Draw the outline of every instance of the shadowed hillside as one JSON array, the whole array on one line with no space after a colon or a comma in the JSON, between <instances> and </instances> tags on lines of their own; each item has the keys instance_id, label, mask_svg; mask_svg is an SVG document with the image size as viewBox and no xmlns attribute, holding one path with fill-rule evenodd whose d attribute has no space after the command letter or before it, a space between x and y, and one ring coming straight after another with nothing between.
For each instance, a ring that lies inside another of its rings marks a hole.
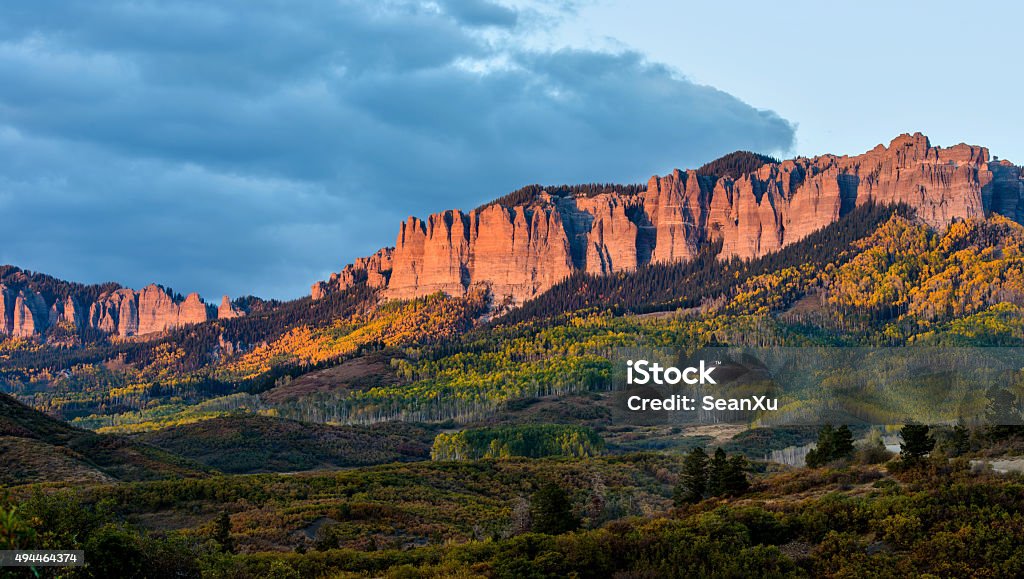
<instances>
[{"instance_id":1,"label":"shadowed hillside","mask_svg":"<svg viewBox=\"0 0 1024 579\"><path fill-rule=\"evenodd\" d=\"M20 403L6 395L0 394L0 483L10 485L43 482L87 483L94 482L133 481L202 476L208 470L192 462L151 446L134 442L122 436L102 435L68 426Z\"/></svg>"},{"instance_id":2,"label":"shadowed hillside","mask_svg":"<svg viewBox=\"0 0 1024 579\"><path fill-rule=\"evenodd\" d=\"M433 431L406 424L382 424L368 427L307 424L296 421L268 417L236 414L169 428L141 435L141 440L227 473L287 472L369 465L429 458L429 445L433 438Z\"/></svg>"}]
</instances>

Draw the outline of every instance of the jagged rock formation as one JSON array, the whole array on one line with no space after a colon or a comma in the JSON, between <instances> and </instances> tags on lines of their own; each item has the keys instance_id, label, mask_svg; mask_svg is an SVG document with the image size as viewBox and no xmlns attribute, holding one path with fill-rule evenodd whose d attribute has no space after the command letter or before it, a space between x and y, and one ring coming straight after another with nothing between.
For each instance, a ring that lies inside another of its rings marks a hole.
<instances>
[{"instance_id":1,"label":"jagged rock formation","mask_svg":"<svg viewBox=\"0 0 1024 579\"><path fill-rule=\"evenodd\" d=\"M197 293L191 293L186 298L175 297L165 288L152 284L139 291L115 286L84 286L64 282L36 274L31 277L17 268L3 266L0 278L0 335L30 338L42 335L52 328L61 327L73 332L85 329L97 330L103 333L125 337L153 334L192 324L201 323L213 318L231 318L245 315L243 309L231 303L226 296L217 310L204 303ZM37 278L44 278L41 284Z\"/></svg>"},{"instance_id":2,"label":"jagged rock formation","mask_svg":"<svg viewBox=\"0 0 1024 579\"><path fill-rule=\"evenodd\" d=\"M665 177L651 177L646 190L635 194L603 193L592 196L568 197L541 193L528 203L508 207L495 203L467 213L455 209L432 215L425 221L411 217L401 225L395 246L356 261L312 288L313 299L358 283L369 283L391 298L406 298L438 292L461 295L473 284L488 284L495 296L519 303L540 293L576 270L600 275L634 269L647 263L685 261L713 242L722 242L722 257L752 258L775 251L839 219L859 204L903 202L915 208L919 218L933 227L943 227L954 219L986 216L994 212L1024 223L1024 181L1019 167L1005 161L992 161L986 148L962 144L947 148L932 147L927 138L919 133L899 136L889 144L856 156L824 156L763 163L757 170L735 178L677 170Z\"/></svg>"},{"instance_id":3,"label":"jagged rock formation","mask_svg":"<svg viewBox=\"0 0 1024 579\"><path fill-rule=\"evenodd\" d=\"M211 318L207 307L197 293L191 293L183 300L173 298L167 290L152 283L138 292L125 288L102 294L90 306L88 322L92 328L124 337L157 333L192 324L204 322Z\"/></svg>"},{"instance_id":4,"label":"jagged rock formation","mask_svg":"<svg viewBox=\"0 0 1024 579\"><path fill-rule=\"evenodd\" d=\"M229 319L241 317L245 315L245 311L233 304L228 296L224 295L217 310L217 319Z\"/></svg>"},{"instance_id":5,"label":"jagged rock formation","mask_svg":"<svg viewBox=\"0 0 1024 579\"><path fill-rule=\"evenodd\" d=\"M207 321L209 315L206 306L197 293L191 293L180 304L165 290L159 286L151 284L142 289L137 295L137 311L138 319L137 323L131 317L131 312L121 319L127 322L129 328L135 327L135 334L124 333L121 335L143 335L161 332L178 327ZM133 305L130 296L125 303L129 305L129 311Z\"/></svg>"},{"instance_id":6,"label":"jagged rock formation","mask_svg":"<svg viewBox=\"0 0 1024 579\"><path fill-rule=\"evenodd\" d=\"M0 309L3 313L3 318L0 324L0 332L18 337L29 337L35 334L38 327L44 327L48 317L45 304L37 294L20 289L9 288L0 284Z\"/></svg>"},{"instance_id":7,"label":"jagged rock formation","mask_svg":"<svg viewBox=\"0 0 1024 579\"><path fill-rule=\"evenodd\" d=\"M338 291L356 284L364 282L371 287L380 288L387 286L392 270L392 264L393 248L382 248L372 256L359 258L352 264L346 265L340 272L332 274L328 280L315 283L311 288L313 299L319 299L329 292Z\"/></svg>"}]
</instances>

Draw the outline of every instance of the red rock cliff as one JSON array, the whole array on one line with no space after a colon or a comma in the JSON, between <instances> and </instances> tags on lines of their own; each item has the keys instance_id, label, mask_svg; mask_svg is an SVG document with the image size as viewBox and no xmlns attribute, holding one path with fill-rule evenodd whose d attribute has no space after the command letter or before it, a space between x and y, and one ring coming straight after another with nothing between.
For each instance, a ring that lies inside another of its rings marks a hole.
<instances>
[{"instance_id":1,"label":"red rock cliff","mask_svg":"<svg viewBox=\"0 0 1024 579\"><path fill-rule=\"evenodd\" d=\"M71 295L46 295L34 289L28 275L15 268L4 266L4 276L0 283L0 336L6 335L27 338L39 337L52 327L61 326L71 330L88 328L123 337L148 335L206 321L212 317L227 318L239 317L246 312L236 307L225 297L217 311L206 305L196 292L184 298L175 298L165 289L156 285L150 285L137 292L128 288L116 288L103 291L84 302Z\"/></svg>"},{"instance_id":2,"label":"red rock cliff","mask_svg":"<svg viewBox=\"0 0 1024 579\"><path fill-rule=\"evenodd\" d=\"M603 274L632 269L647 263L684 261L709 244L720 239L724 256L756 257L779 249L831 223L859 204L903 202L915 208L920 219L937 228L956 218L983 217L995 211L1021 222L1024 217L1024 185L1020 168L1004 161L990 161L987 148L962 144L947 148L933 147L923 134L897 136L891 143L856 156L828 155L769 163L737 179L700 175L695 171L675 171L667 176L651 178L646 191L633 195L606 193L588 197L562 197L542 194L526 204L508 207L494 204L466 213L455 209L432 215L425 221L411 217L401 225L395 247L361 259L313 287L313 298L360 283L371 283L391 298L409 298L439 291L459 295L475 284L489 284L496 298L529 299L575 271Z\"/></svg>"}]
</instances>

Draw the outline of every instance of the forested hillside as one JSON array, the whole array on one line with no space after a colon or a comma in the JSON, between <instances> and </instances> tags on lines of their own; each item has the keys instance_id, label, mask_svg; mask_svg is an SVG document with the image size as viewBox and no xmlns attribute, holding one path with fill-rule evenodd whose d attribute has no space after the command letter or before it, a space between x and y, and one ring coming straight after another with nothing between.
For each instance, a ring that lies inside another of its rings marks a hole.
<instances>
[{"instance_id":1,"label":"forested hillside","mask_svg":"<svg viewBox=\"0 0 1024 579\"><path fill-rule=\"evenodd\" d=\"M321 423L371 423L395 419L422 421L477 421L518 399L608 389L612 367L609 359L616 348L716 345L903 344L1019 345L1022 296L1022 226L1001 218L961 221L940 232L916 221L910 210L865 204L831 226L775 253L755 260L718 260L710 252L690 262L651 266L611 276L574 275L523 307L506 312L496 309L484 287L463 297L432 296L406 301L374 302L372 291L361 285L316 301L292 302L249 317L218 321L178 331L161 340L62 350L11 339L3 342L3 376L8 389L24 401L87 427L108 431L139 432L243 411Z\"/></svg>"}]
</instances>

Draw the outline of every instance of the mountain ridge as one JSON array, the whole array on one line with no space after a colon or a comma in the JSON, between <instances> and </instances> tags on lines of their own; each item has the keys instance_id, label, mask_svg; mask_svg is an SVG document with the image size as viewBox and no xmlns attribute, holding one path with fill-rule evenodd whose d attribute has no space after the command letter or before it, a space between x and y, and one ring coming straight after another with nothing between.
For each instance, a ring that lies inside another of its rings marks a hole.
<instances>
[{"instance_id":1,"label":"mountain ridge","mask_svg":"<svg viewBox=\"0 0 1024 579\"><path fill-rule=\"evenodd\" d=\"M233 300L225 295L218 306L208 304L195 292L182 296L161 285L150 284L138 291L112 283L88 285L60 280L47 275L29 271L10 265L0 266L0 334L21 338L33 338L47 333L56 334L58 340L71 340L82 334L108 335L123 338L152 335L214 319L228 319L245 315L248 299Z\"/></svg>"},{"instance_id":2,"label":"mountain ridge","mask_svg":"<svg viewBox=\"0 0 1024 579\"><path fill-rule=\"evenodd\" d=\"M358 259L310 288L313 301L354 286L364 286L386 299L409 299L439 292L456 296L466 295L473 286L487 286L499 304L519 306L577 273L604 275L635 270L646 265L690 261L713 246L721 246L719 257L755 258L779 250L819 230L863 203L906 204L929 226L940 228L954 220L1000 214L1024 224L1024 180L1021 168L1004 160L991 160L987 148L963 143L949 147L933 147L925 135L904 134L861 155L801 157L784 161L740 150L693 169L652 177L646 185L585 184L551 187L527 186L470 211L449 210L401 222L395 245ZM219 305L207 304L195 292L184 297L153 283L137 291L114 284L84 285L62 281L9 266L0 266L0 336L46 338L47 342L72 345L97 338L155 336L210 320L245 316L253 299L223 297Z\"/></svg>"},{"instance_id":3,"label":"mountain ridge","mask_svg":"<svg viewBox=\"0 0 1024 579\"><path fill-rule=\"evenodd\" d=\"M713 175L714 161L698 169L651 177L646 188L604 186L607 192L566 195L531 186L505 197L519 205L490 203L468 212L450 209L421 219L413 216L401 223L394 247L385 247L369 257L359 259L310 289L313 299L362 283L381 290L385 298L404 299L439 292L461 296L474 284L488 285L498 300L519 304L540 294L575 272L606 274L632 270L645 265L689 260L716 241L722 243L722 257L754 258L776 251L835 221L855 207L866 203L907 204L930 226L940 228L957 219L984 217L996 212L1024 224L1024 182L1020 168L1006 161L990 160L988 148L963 143L944 148L932 146L926 135L904 134L861 155L802 157L779 162L752 154L734 159L731 171L748 171L737 178ZM765 161L751 172L752 158Z\"/></svg>"}]
</instances>

